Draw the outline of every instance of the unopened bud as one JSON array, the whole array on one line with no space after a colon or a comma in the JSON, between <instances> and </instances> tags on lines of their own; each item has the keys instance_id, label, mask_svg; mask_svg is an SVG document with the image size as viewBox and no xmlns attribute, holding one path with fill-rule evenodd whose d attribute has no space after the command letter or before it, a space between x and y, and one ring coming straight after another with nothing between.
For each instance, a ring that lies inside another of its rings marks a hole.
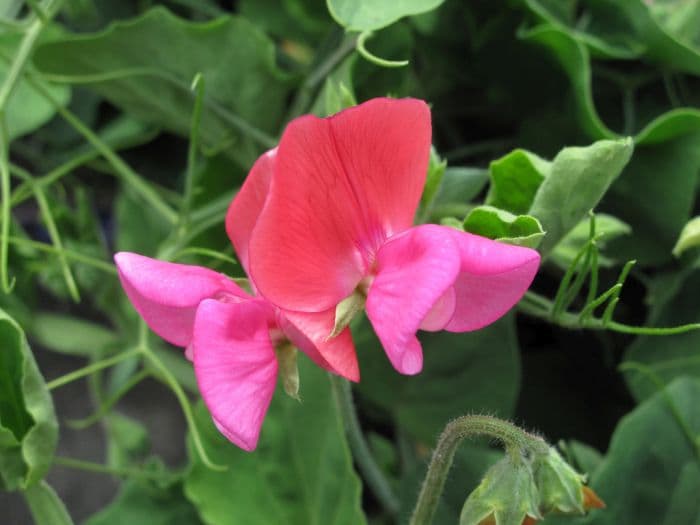
<instances>
[{"instance_id":1,"label":"unopened bud","mask_svg":"<svg viewBox=\"0 0 700 525\"><path fill-rule=\"evenodd\" d=\"M464 505L460 517L460 525L523 525L528 518L542 519L538 509L538 494L530 464L523 459L507 456L489 469L481 483L470 495Z\"/></svg>"},{"instance_id":2,"label":"unopened bud","mask_svg":"<svg viewBox=\"0 0 700 525\"><path fill-rule=\"evenodd\" d=\"M297 361L297 349L287 342L280 345L276 348L278 363L278 368L283 387L287 395L297 400L300 400L299 393L299 375Z\"/></svg>"},{"instance_id":3,"label":"unopened bud","mask_svg":"<svg viewBox=\"0 0 700 525\"><path fill-rule=\"evenodd\" d=\"M335 322L333 330L327 339L332 339L341 333L350 323L357 313L361 312L364 308L366 301L366 295L356 288L353 293L338 303L335 312Z\"/></svg>"}]
</instances>

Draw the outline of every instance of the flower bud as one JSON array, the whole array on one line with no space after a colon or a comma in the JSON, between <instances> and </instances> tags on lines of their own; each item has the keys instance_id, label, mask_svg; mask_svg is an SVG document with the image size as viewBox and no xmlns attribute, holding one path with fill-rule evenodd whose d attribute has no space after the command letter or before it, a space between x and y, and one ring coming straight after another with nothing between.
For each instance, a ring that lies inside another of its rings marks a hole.
<instances>
[{"instance_id":1,"label":"flower bud","mask_svg":"<svg viewBox=\"0 0 700 525\"><path fill-rule=\"evenodd\" d=\"M528 518L535 519L542 519L538 509L538 493L530 464L523 459L507 456L490 468L480 484L470 495L463 506L460 518L460 525L523 525Z\"/></svg>"},{"instance_id":2,"label":"flower bud","mask_svg":"<svg viewBox=\"0 0 700 525\"><path fill-rule=\"evenodd\" d=\"M550 448L548 454L534 458L532 467L536 484L539 491L540 499L539 509L543 513L585 514L586 510L592 508L601 508L605 505L592 490L584 486L585 476L578 473L568 464L554 448Z\"/></svg>"},{"instance_id":3,"label":"flower bud","mask_svg":"<svg viewBox=\"0 0 700 525\"><path fill-rule=\"evenodd\" d=\"M297 361L297 349L287 342L278 346L276 351L278 362L278 368L283 387L287 395L299 401L299 375Z\"/></svg>"}]
</instances>

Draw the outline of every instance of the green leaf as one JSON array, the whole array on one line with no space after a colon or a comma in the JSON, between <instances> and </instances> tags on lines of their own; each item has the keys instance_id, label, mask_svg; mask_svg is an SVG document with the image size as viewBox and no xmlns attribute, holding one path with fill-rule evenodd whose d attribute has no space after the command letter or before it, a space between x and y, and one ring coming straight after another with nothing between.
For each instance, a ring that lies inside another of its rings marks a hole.
<instances>
[{"instance_id":1,"label":"green leaf","mask_svg":"<svg viewBox=\"0 0 700 525\"><path fill-rule=\"evenodd\" d=\"M145 427L140 422L114 411L104 418L104 426L107 439L107 465L115 467L126 467L144 460L151 448L150 437Z\"/></svg>"},{"instance_id":2,"label":"green leaf","mask_svg":"<svg viewBox=\"0 0 700 525\"><path fill-rule=\"evenodd\" d=\"M184 497L182 484L180 482L167 486L142 481L130 480L123 483L117 496L113 502L86 521L86 525L197 525L201 522L193 505Z\"/></svg>"},{"instance_id":3,"label":"green leaf","mask_svg":"<svg viewBox=\"0 0 700 525\"><path fill-rule=\"evenodd\" d=\"M579 222L556 246L551 254L551 260L560 267L565 270L570 267L576 256L589 239L590 229L590 219L586 218ZM596 229L596 234L600 238L596 241L599 249L604 249L609 242L621 236L630 234L632 230L629 225L613 216L601 213L595 215ZM599 266L611 267L616 263L613 259L601 254L598 259Z\"/></svg>"},{"instance_id":4,"label":"green leaf","mask_svg":"<svg viewBox=\"0 0 700 525\"><path fill-rule=\"evenodd\" d=\"M593 512L590 517L582 522L588 525L620 525L663 524L666 517L676 504L674 494L678 488L687 468L697 468L697 445L696 436L700 434L700 415L697 409L700 398L700 382L686 378L675 381L664 392L660 392L623 418L614 433L605 460L591 481L591 486L607 505L605 510ZM700 487L694 485L692 494L697 494ZM682 520L674 523L695 523Z\"/></svg>"},{"instance_id":5,"label":"green leaf","mask_svg":"<svg viewBox=\"0 0 700 525\"><path fill-rule=\"evenodd\" d=\"M571 84L573 97L580 126L591 139L613 139L618 136L601 119L595 107L591 82L591 70L589 53L585 46L560 29L549 25L543 25L519 33L520 38L539 44L548 48L568 76Z\"/></svg>"},{"instance_id":6,"label":"green leaf","mask_svg":"<svg viewBox=\"0 0 700 525\"><path fill-rule=\"evenodd\" d=\"M205 146L217 148L226 143L235 143L235 148L227 148L241 161L253 161L260 149L274 146L266 134L276 131L280 123L286 100L288 81L276 66L274 44L251 23L241 17L224 17L205 23L194 23L180 19L162 7L157 7L132 20L115 23L100 33L70 36L62 40L42 45L36 50L35 61L44 74L74 83L84 83L116 105L142 119L183 135L189 134L194 97L189 85L199 72L207 83L201 125L201 137Z\"/></svg>"},{"instance_id":7,"label":"green leaf","mask_svg":"<svg viewBox=\"0 0 700 525\"><path fill-rule=\"evenodd\" d=\"M551 168L551 163L530 152L520 149L516 149L503 157L491 162L489 169L491 184L486 200L486 204L509 211L514 214L526 214L530 208L538 188L549 173Z\"/></svg>"},{"instance_id":8,"label":"green leaf","mask_svg":"<svg viewBox=\"0 0 700 525\"><path fill-rule=\"evenodd\" d=\"M688 462L682 469L678 481L675 486L669 502L669 507L662 525L675 525L679 524L700 525L700 500L697 496L700 491L700 468L696 462Z\"/></svg>"},{"instance_id":9,"label":"green leaf","mask_svg":"<svg viewBox=\"0 0 700 525\"><path fill-rule=\"evenodd\" d=\"M432 206L432 217L438 220L446 216L465 216L471 207L468 203L480 193L488 181L488 171L480 168L466 167L448 167L445 171L441 184Z\"/></svg>"},{"instance_id":10,"label":"green leaf","mask_svg":"<svg viewBox=\"0 0 700 525\"><path fill-rule=\"evenodd\" d=\"M550 175L544 180L537 191L529 213L539 219L547 234L540 247L540 251L544 254L548 253L588 212L596 206L611 184L619 175L631 157L633 149L632 139L598 141L587 147L568 147L560 151L552 162Z\"/></svg>"},{"instance_id":11,"label":"green leaf","mask_svg":"<svg viewBox=\"0 0 700 525\"><path fill-rule=\"evenodd\" d=\"M42 480L24 490L24 497L27 502L36 525L73 525L73 521L66 509L64 504L52 487Z\"/></svg>"},{"instance_id":12,"label":"green leaf","mask_svg":"<svg viewBox=\"0 0 700 525\"><path fill-rule=\"evenodd\" d=\"M537 219L529 215L514 215L506 211L489 206L480 206L473 209L467 216L464 221L463 227L465 231L510 244L535 248L539 245L545 233Z\"/></svg>"},{"instance_id":13,"label":"green leaf","mask_svg":"<svg viewBox=\"0 0 700 525\"><path fill-rule=\"evenodd\" d=\"M49 102L27 81L20 77L6 107L6 122L9 138L13 139L33 131L49 121L56 113L54 106ZM9 69L8 59L15 55L20 41L15 35L0 35L0 82L4 81ZM70 88L66 86L56 86L40 80L42 87L48 90L61 106L66 105L70 98Z\"/></svg>"},{"instance_id":14,"label":"green leaf","mask_svg":"<svg viewBox=\"0 0 700 525\"><path fill-rule=\"evenodd\" d=\"M419 375L409 377L398 374L391 366L378 340L366 321L353 333L362 365L362 380L357 387L364 398L392 414L396 420L410 435L427 443L433 443L444 426L449 420L469 412L485 412L507 418L515 408L520 382L520 364L518 346L513 314L508 316L485 328L471 333L455 334L444 332L428 333L423 331L419 334L424 354L424 369Z\"/></svg>"},{"instance_id":15,"label":"green leaf","mask_svg":"<svg viewBox=\"0 0 700 525\"><path fill-rule=\"evenodd\" d=\"M51 398L28 345L24 334L19 325L4 312L0 311L0 487L9 490L28 487L39 481L49 469L57 442L58 427Z\"/></svg>"},{"instance_id":16,"label":"green leaf","mask_svg":"<svg viewBox=\"0 0 700 525\"><path fill-rule=\"evenodd\" d=\"M334 19L349 31L371 31L385 27L406 16L414 15L433 10L442 4L444 0L397 0L390 2L379 0L327 0L327 6Z\"/></svg>"},{"instance_id":17,"label":"green leaf","mask_svg":"<svg viewBox=\"0 0 700 525\"><path fill-rule=\"evenodd\" d=\"M115 333L104 326L71 316L46 312L38 312L32 320L31 338L44 347L60 353L96 358L103 354L106 348L118 342L119 338Z\"/></svg>"},{"instance_id":18,"label":"green leaf","mask_svg":"<svg viewBox=\"0 0 700 525\"><path fill-rule=\"evenodd\" d=\"M641 265L657 265L671 259L671 253L679 232L690 218L694 204L700 163L700 127L695 132L682 134L666 142L636 147L634 156L622 175L613 185L601 204L602 208L632 226L632 234L618 239L610 247L610 254L622 260L636 259Z\"/></svg>"},{"instance_id":19,"label":"green leaf","mask_svg":"<svg viewBox=\"0 0 700 525\"><path fill-rule=\"evenodd\" d=\"M700 215L691 220L686 224L681 232L672 252L674 256L678 257L686 250L700 246Z\"/></svg>"},{"instance_id":20,"label":"green leaf","mask_svg":"<svg viewBox=\"0 0 700 525\"><path fill-rule=\"evenodd\" d=\"M215 428L208 413L201 404L196 411L196 419L201 429L205 448L214 462L230 466L226 472L212 471L202 464L198 455L191 450L190 457L193 465L185 480L185 493L198 509L203 522L214 525L279 523L305 525L312 523L360 525L366 522L360 507L361 485L353 469L352 462L344 437L343 425L335 408L329 380L325 372L305 359L299 361L301 402L291 399L278 389L266 417L257 451L250 453L244 452L226 440Z\"/></svg>"}]
</instances>

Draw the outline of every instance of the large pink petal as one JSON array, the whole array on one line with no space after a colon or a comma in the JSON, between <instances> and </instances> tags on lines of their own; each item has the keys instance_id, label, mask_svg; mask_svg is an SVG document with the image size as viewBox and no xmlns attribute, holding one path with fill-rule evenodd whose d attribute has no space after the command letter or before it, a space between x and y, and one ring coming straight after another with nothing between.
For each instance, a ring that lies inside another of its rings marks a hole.
<instances>
[{"instance_id":1,"label":"large pink petal","mask_svg":"<svg viewBox=\"0 0 700 525\"><path fill-rule=\"evenodd\" d=\"M248 274L248 247L251 234L265 203L267 197L272 176L276 149L272 149L261 156L253 166L241 189L231 203L227 212L225 224L228 235L237 253L240 263Z\"/></svg>"},{"instance_id":2,"label":"large pink petal","mask_svg":"<svg viewBox=\"0 0 700 525\"><path fill-rule=\"evenodd\" d=\"M406 374L416 374L422 369L422 352L420 344L415 334L435 305L439 305L442 310L445 303L449 306L449 290L457 277L460 263L458 249L450 232L445 228L433 225L426 225L413 228L389 241L379 250L377 258L377 274L369 289L366 305L366 312L393 366L400 372Z\"/></svg>"},{"instance_id":3,"label":"large pink petal","mask_svg":"<svg viewBox=\"0 0 700 525\"><path fill-rule=\"evenodd\" d=\"M166 262L127 252L119 252L114 257L123 288L135 308L151 329L164 339L177 346L186 347L190 344L196 309L202 300L220 295L229 295L233 297L247 297L247 294L226 276L203 267Z\"/></svg>"},{"instance_id":4,"label":"large pink petal","mask_svg":"<svg viewBox=\"0 0 700 525\"><path fill-rule=\"evenodd\" d=\"M326 119L307 116L292 121L284 132L277 152L269 197L256 225L250 244L250 271L256 286L264 296L282 308L296 311L319 312L332 308L352 292L359 282L369 271L376 252L386 239L410 227L425 181L431 138L430 114L426 103L413 99L375 99Z\"/></svg>"},{"instance_id":5,"label":"large pink petal","mask_svg":"<svg viewBox=\"0 0 700 525\"><path fill-rule=\"evenodd\" d=\"M346 328L334 338L328 339L329 334L333 331L335 316L335 308L322 312L315 313L284 311L283 318L278 321L282 329L293 344L305 353L318 365L350 380L357 382L360 378L359 367L350 329Z\"/></svg>"},{"instance_id":6,"label":"large pink petal","mask_svg":"<svg viewBox=\"0 0 700 525\"><path fill-rule=\"evenodd\" d=\"M454 285L456 301L455 312L445 329L454 332L461 332L479 329L497 320L517 303L530 285L539 267L540 257L537 251L531 249L498 242L479 236L451 229L454 240L459 246L461 261L460 274Z\"/></svg>"},{"instance_id":7,"label":"large pink petal","mask_svg":"<svg viewBox=\"0 0 700 525\"><path fill-rule=\"evenodd\" d=\"M256 447L263 420L275 389L278 365L269 333L268 311L256 301L248 301L237 303L225 303L214 300L204 300L197 311L194 330L194 368L200 392L219 430L231 441L245 450L250 451Z\"/></svg>"}]
</instances>

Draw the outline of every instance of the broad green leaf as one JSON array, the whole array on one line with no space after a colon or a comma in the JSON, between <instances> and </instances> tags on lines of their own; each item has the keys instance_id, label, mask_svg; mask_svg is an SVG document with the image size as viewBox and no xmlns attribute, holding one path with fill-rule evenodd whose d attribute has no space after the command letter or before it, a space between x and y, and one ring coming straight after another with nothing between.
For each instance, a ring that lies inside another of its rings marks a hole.
<instances>
[{"instance_id":1,"label":"broad green leaf","mask_svg":"<svg viewBox=\"0 0 700 525\"><path fill-rule=\"evenodd\" d=\"M94 358L99 356L104 352L105 348L118 342L119 338L114 332L102 325L75 317L47 312L38 312L33 318L32 323L31 338L44 347L57 352Z\"/></svg>"},{"instance_id":2,"label":"broad green leaf","mask_svg":"<svg viewBox=\"0 0 700 525\"><path fill-rule=\"evenodd\" d=\"M27 81L20 77L6 107L6 122L9 139L13 139L33 131L49 121L55 114L55 108L48 100ZM4 81L10 66L8 59L15 55L20 40L13 35L0 35L0 82ZM48 90L61 106L66 105L70 98L70 88L66 86L57 86L43 81L39 81L42 87Z\"/></svg>"},{"instance_id":3,"label":"broad green leaf","mask_svg":"<svg viewBox=\"0 0 700 525\"><path fill-rule=\"evenodd\" d=\"M362 381L358 384L359 393L374 404L391 413L397 422L408 434L428 444L432 444L446 423L451 419L470 412L488 412L507 418L515 408L520 382L520 364L517 339L513 315L508 315L492 325L474 332L459 334L444 332L428 333L423 331L418 335L423 345L424 369L419 375L409 377L400 375L393 369L376 337L366 321L354 333L362 368Z\"/></svg>"},{"instance_id":4,"label":"broad green leaf","mask_svg":"<svg viewBox=\"0 0 700 525\"><path fill-rule=\"evenodd\" d=\"M343 426L335 406L327 374L304 358L300 363L300 402L290 398L278 389L265 419L258 448L254 453L244 452L226 440L215 428L208 413L201 404L196 411L196 419L203 435L204 445L213 461L230 467L224 472L212 471L200 462L196 453L191 451L192 468L185 478L185 493L197 508L203 521L212 525L266 525L274 523L306 525L310 523L361 525L366 522L360 507L361 484L354 471L344 436Z\"/></svg>"},{"instance_id":5,"label":"broad green leaf","mask_svg":"<svg viewBox=\"0 0 700 525\"><path fill-rule=\"evenodd\" d=\"M106 507L86 520L85 525L198 525L202 523L198 516L195 507L184 497L182 484L178 482L168 486L142 481L131 480L124 482L116 498Z\"/></svg>"},{"instance_id":6,"label":"broad green leaf","mask_svg":"<svg viewBox=\"0 0 700 525\"><path fill-rule=\"evenodd\" d=\"M684 227L680 234L676 244L673 249L673 253L677 258L686 250L700 246L700 216L698 216L689 221Z\"/></svg>"},{"instance_id":7,"label":"broad green leaf","mask_svg":"<svg viewBox=\"0 0 700 525\"><path fill-rule=\"evenodd\" d=\"M647 368L642 370L632 369L625 373L627 383L635 398L644 399L653 395L659 389L658 380L665 384L679 377L688 375L700 378L700 331L692 331L687 333L661 337L655 336L640 336L630 345L624 357L624 361L639 363ZM659 277L654 283L652 291L664 293L668 290L675 291L670 298L651 296L652 306L647 324L651 326L674 326L687 323L700 322L700 312L698 308L698 297L700 297L700 271L696 270L685 280L680 272L665 278Z\"/></svg>"},{"instance_id":8,"label":"broad green leaf","mask_svg":"<svg viewBox=\"0 0 700 525\"><path fill-rule=\"evenodd\" d=\"M697 496L700 492L700 468L696 462L688 462L682 469L678 481L675 486L669 502L669 507L667 511L662 525L675 525L679 524L700 525L700 500Z\"/></svg>"},{"instance_id":9,"label":"broad green leaf","mask_svg":"<svg viewBox=\"0 0 700 525\"><path fill-rule=\"evenodd\" d=\"M9 490L28 487L38 482L45 474L50 466L56 445L58 432L58 426L54 412L53 403L22 330L17 323L4 312L0 310L0 487Z\"/></svg>"},{"instance_id":10,"label":"broad green leaf","mask_svg":"<svg viewBox=\"0 0 700 525\"><path fill-rule=\"evenodd\" d=\"M142 119L183 135L189 135L194 96L189 86L196 74L201 73L205 83L205 96L201 127L201 138L207 147L220 148L225 144L233 144L235 148L227 148L241 161L252 161L261 149L272 146L254 130L252 124L264 132L271 133L280 125L289 83L275 64L273 43L251 23L241 17L224 17L205 23L193 23L179 18L162 7L155 7L136 19L116 23L99 33L69 36L63 40L42 45L36 50L35 61L40 69L51 77L87 85L116 105Z\"/></svg>"},{"instance_id":11,"label":"broad green leaf","mask_svg":"<svg viewBox=\"0 0 700 525\"><path fill-rule=\"evenodd\" d=\"M602 120L595 107L591 82L591 69L589 53L585 46L565 32L550 25L542 25L519 33L520 38L543 45L550 50L569 78L571 84L573 100L576 106L578 122L581 127L591 139L613 139L618 136Z\"/></svg>"},{"instance_id":12,"label":"broad green leaf","mask_svg":"<svg viewBox=\"0 0 700 525\"><path fill-rule=\"evenodd\" d=\"M689 475L686 469L697 469L697 437L700 433L700 413L697 409L700 398L700 381L686 378L677 380L623 418L614 433L605 459L591 481L591 486L607 504L607 508L601 511L595 511L586 519L579 522L588 525L619 525L664 524L668 512L674 509L677 489L687 489L679 484L694 482L695 475L688 481L682 479ZM693 494L697 494L700 486L693 486ZM675 523L694 524L694 522L680 521Z\"/></svg>"},{"instance_id":13,"label":"broad green leaf","mask_svg":"<svg viewBox=\"0 0 700 525\"><path fill-rule=\"evenodd\" d=\"M397 0L389 2L380 0L327 0L328 9L335 20L349 31L371 31L385 27L406 16L420 14L434 9L441 5L444 0Z\"/></svg>"},{"instance_id":14,"label":"broad green leaf","mask_svg":"<svg viewBox=\"0 0 700 525\"><path fill-rule=\"evenodd\" d=\"M262 30L275 37L285 40L285 51L290 52L293 46L299 46L299 41L311 44L318 43L334 23L323 4L323 0L285 0L281 3L277 0L242 0L238 5L241 14ZM309 53L313 53L313 49L307 48Z\"/></svg>"},{"instance_id":15,"label":"broad green leaf","mask_svg":"<svg viewBox=\"0 0 700 525\"><path fill-rule=\"evenodd\" d=\"M73 521L70 516L63 503L52 487L43 480L27 488L23 493L31 512L35 525L73 525Z\"/></svg>"},{"instance_id":16,"label":"broad green leaf","mask_svg":"<svg viewBox=\"0 0 700 525\"><path fill-rule=\"evenodd\" d=\"M700 2L697 0L659 0L649 4L650 12L662 28L679 41L688 45L691 47L700 48Z\"/></svg>"},{"instance_id":17,"label":"broad green leaf","mask_svg":"<svg viewBox=\"0 0 700 525\"><path fill-rule=\"evenodd\" d=\"M465 216L471 207L470 201L479 195L488 182L488 171L480 168L466 167L447 167L443 176L442 183L432 205L432 218L439 219L446 216Z\"/></svg>"},{"instance_id":18,"label":"broad green leaf","mask_svg":"<svg viewBox=\"0 0 700 525\"><path fill-rule=\"evenodd\" d=\"M429 210L431 209L441 185L447 166L447 161L440 157L434 147L431 147L430 156L426 180L421 200L421 208L424 210Z\"/></svg>"},{"instance_id":19,"label":"broad green leaf","mask_svg":"<svg viewBox=\"0 0 700 525\"><path fill-rule=\"evenodd\" d=\"M596 206L611 184L619 175L631 157L633 149L632 139L623 139L614 141L608 140L599 141L587 147L568 147L560 151L552 162L551 172L538 189L528 214L538 218L547 234L540 247L540 251L544 254L548 253L588 212Z\"/></svg>"},{"instance_id":20,"label":"broad green leaf","mask_svg":"<svg viewBox=\"0 0 700 525\"><path fill-rule=\"evenodd\" d=\"M528 215L514 215L504 210L489 206L480 206L473 209L464 220L463 227L465 231L510 244L535 248L539 245L545 233L537 219Z\"/></svg>"},{"instance_id":21,"label":"broad green leaf","mask_svg":"<svg viewBox=\"0 0 700 525\"><path fill-rule=\"evenodd\" d=\"M518 148L501 158L491 162L489 169L491 184L486 200L486 204L509 211L514 214L526 214L530 208L538 188L549 173L551 168L551 163L532 153Z\"/></svg>"},{"instance_id":22,"label":"broad green leaf","mask_svg":"<svg viewBox=\"0 0 700 525\"><path fill-rule=\"evenodd\" d=\"M585 218L576 225L556 246L551 254L551 260L563 269L569 268L576 256L589 239L590 231L590 219ZM606 244L621 236L631 234L630 226L613 216L601 213L595 215L596 227L596 235L601 237L597 240L597 247L604 251ZM614 265L615 261L602 253L598 258L598 266L609 267Z\"/></svg>"},{"instance_id":23,"label":"broad green leaf","mask_svg":"<svg viewBox=\"0 0 700 525\"><path fill-rule=\"evenodd\" d=\"M691 217L697 189L698 171L700 167L700 128L694 132L682 134L666 142L636 147L634 155L623 175L616 180L601 204L601 208L632 226L632 234L620 238L610 245L609 253L621 260L637 259L640 265L656 265L672 259L671 252L680 231Z\"/></svg>"}]
</instances>

